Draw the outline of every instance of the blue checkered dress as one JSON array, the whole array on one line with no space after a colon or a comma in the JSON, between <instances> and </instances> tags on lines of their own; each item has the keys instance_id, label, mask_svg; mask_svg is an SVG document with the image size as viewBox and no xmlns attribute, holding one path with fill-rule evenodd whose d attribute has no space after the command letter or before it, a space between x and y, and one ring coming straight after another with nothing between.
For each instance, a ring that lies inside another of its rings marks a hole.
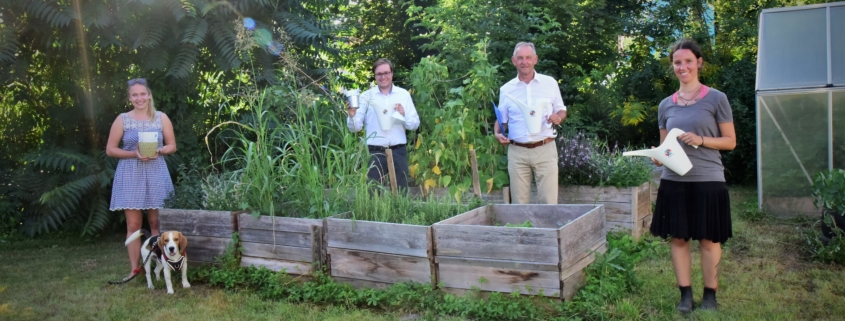
<instances>
[{"instance_id":1,"label":"blue checkered dress","mask_svg":"<svg viewBox=\"0 0 845 321\"><path fill-rule=\"evenodd\" d=\"M174 189L164 158L160 156L153 160L143 162L135 158L120 159L115 172L110 210L115 211L129 209L135 210L148 209L158 209L163 207L164 200ZM163 147L163 138L161 118L162 112L157 112L153 121L142 121L134 120L125 113L121 114L123 122L124 132L122 139L123 145L122 150L135 151L139 138L138 132L158 131L158 148Z\"/></svg>"}]
</instances>

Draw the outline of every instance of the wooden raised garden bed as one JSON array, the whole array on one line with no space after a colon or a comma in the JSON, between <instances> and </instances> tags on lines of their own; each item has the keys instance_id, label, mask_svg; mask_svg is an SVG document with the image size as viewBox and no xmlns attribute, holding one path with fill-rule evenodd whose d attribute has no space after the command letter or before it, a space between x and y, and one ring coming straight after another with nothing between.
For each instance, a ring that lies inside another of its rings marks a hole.
<instances>
[{"instance_id":1,"label":"wooden raised garden bed","mask_svg":"<svg viewBox=\"0 0 845 321\"><path fill-rule=\"evenodd\" d=\"M510 292L557 297L569 300L585 280L584 268L595 260L595 253L606 251L606 231L604 207L599 205L491 205L478 208L433 225L434 246L437 280L444 290L458 292L477 288L484 291ZM528 220L534 227L507 227L506 224L522 224Z\"/></svg>"},{"instance_id":2,"label":"wooden raised garden bed","mask_svg":"<svg viewBox=\"0 0 845 321\"><path fill-rule=\"evenodd\" d=\"M226 211L217 211L170 209L159 209L159 216L160 232L179 231L188 238L187 256L190 262L202 264L215 263L215 257L223 254L232 240L232 233L238 229L237 213Z\"/></svg>"},{"instance_id":3,"label":"wooden raised garden bed","mask_svg":"<svg viewBox=\"0 0 845 321\"><path fill-rule=\"evenodd\" d=\"M248 214L240 214L238 218L239 222L238 230L242 253L240 265L244 267L253 265L266 267L275 271L285 270L288 274L311 275L315 261L320 267L324 256L322 234L323 220L316 219L281 217L261 216L257 219Z\"/></svg>"},{"instance_id":4,"label":"wooden raised garden bed","mask_svg":"<svg viewBox=\"0 0 845 321\"><path fill-rule=\"evenodd\" d=\"M367 287L382 288L396 283L411 282L437 284L434 276L431 227L425 226L345 219L342 215L326 219L327 261L331 277L338 282L349 283L359 287Z\"/></svg>"},{"instance_id":5,"label":"wooden raised garden bed","mask_svg":"<svg viewBox=\"0 0 845 321\"><path fill-rule=\"evenodd\" d=\"M651 184L647 182L639 186L622 188L610 187L564 186L559 187L559 204L604 204L608 229L630 229L633 238L639 238L648 230L651 223L652 215Z\"/></svg>"}]
</instances>

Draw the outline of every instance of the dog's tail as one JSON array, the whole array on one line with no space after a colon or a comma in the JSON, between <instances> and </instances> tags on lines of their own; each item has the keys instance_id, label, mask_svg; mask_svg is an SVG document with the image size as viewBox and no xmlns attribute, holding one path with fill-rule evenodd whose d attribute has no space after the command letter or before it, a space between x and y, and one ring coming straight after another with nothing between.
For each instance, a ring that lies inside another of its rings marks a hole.
<instances>
[{"instance_id":1,"label":"dog's tail","mask_svg":"<svg viewBox=\"0 0 845 321\"><path fill-rule=\"evenodd\" d=\"M147 230L143 229L139 229L132 234L127 238L125 242L125 246L128 246L128 244L140 238L142 242L146 239L146 236L150 234Z\"/></svg>"}]
</instances>

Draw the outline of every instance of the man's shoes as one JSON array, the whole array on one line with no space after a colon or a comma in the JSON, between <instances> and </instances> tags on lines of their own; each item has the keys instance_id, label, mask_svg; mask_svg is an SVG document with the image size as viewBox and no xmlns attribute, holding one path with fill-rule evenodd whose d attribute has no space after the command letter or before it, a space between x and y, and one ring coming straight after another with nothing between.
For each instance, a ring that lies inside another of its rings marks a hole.
<instances>
[{"instance_id":1,"label":"man's shoes","mask_svg":"<svg viewBox=\"0 0 845 321\"><path fill-rule=\"evenodd\" d=\"M714 311L718 309L718 303L716 299L716 290L714 289L704 287L704 293L700 308L703 310L714 310Z\"/></svg>"},{"instance_id":2,"label":"man's shoes","mask_svg":"<svg viewBox=\"0 0 845 321\"><path fill-rule=\"evenodd\" d=\"M680 312L683 314L687 314L691 312L693 308L693 297L692 293L691 286L678 286L681 293L681 299L679 303L676 308Z\"/></svg>"}]
</instances>

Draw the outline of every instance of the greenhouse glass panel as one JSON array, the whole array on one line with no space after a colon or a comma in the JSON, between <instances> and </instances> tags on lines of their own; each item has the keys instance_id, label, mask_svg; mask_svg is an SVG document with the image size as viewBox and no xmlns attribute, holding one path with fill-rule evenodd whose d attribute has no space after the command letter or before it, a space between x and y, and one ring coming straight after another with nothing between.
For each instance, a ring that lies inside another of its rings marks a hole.
<instances>
[{"instance_id":1,"label":"greenhouse glass panel","mask_svg":"<svg viewBox=\"0 0 845 321\"><path fill-rule=\"evenodd\" d=\"M778 89L810 87L827 85L827 17L825 7L817 9L764 13L758 61L759 65L758 89Z\"/></svg>"},{"instance_id":2,"label":"greenhouse glass panel","mask_svg":"<svg viewBox=\"0 0 845 321\"><path fill-rule=\"evenodd\" d=\"M833 84L838 85L845 85L845 6L830 7L830 14L832 58L832 66Z\"/></svg>"},{"instance_id":3,"label":"greenhouse glass panel","mask_svg":"<svg viewBox=\"0 0 845 321\"><path fill-rule=\"evenodd\" d=\"M828 169L828 92L813 92L808 93L774 94L759 94L758 99L758 109L760 132L760 160L763 198L762 203L763 207L776 215L811 214L817 212L811 203L811 178L820 171Z\"/></svg>"},{"instance_id":4,"label":"greenhouse glass panel","mask_svg":"<svg viewBox=\"0 0 845 321\"><path fill-rule=\"evenodd\" d=\"M833 123L833 167L836 168L845 169L845 90L840 91L836 91L832 93Z\"/></svg>"}]
</instances>

